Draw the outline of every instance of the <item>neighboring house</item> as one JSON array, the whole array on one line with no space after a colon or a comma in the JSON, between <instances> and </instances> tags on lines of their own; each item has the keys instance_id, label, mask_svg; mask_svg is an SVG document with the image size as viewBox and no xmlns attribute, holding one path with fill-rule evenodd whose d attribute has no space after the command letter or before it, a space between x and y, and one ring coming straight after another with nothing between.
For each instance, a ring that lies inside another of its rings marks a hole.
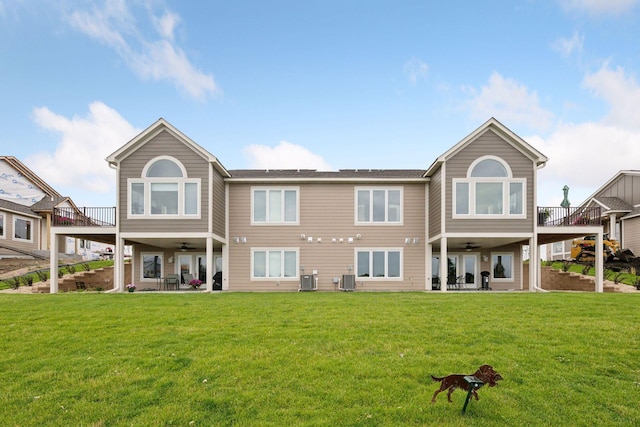
<instances>
[{"instance_id":1,"label":"neighboring house","mask_svg":"<svg viewBox=\"0 0 640 427\"><path fill-rule=\"evenodd\" d=\"M59 208L63 207L72 210L77 210L70 198L62 196L16 158L12 156L0 156L0 258L41 256L47 258L50 247L51 225L51 219L54 208ZM77 253L79 245L85 246L90 243L80 242L73 238L68 244L63 236L59 236L58 246L63 253Z\"/></svg>"},{"instance_id":2,"label":"neighboring house","mask_svg":"<svg viewBox=\"0 0 640 427\"><path fill-rule=\"evenodd\" d=\"M612 239L618 240L621 248L630 249L636 256L640 255L640 170L622 170L605 183L579 205L583 207L598 207L601 212L601 217L605 233ZM570 248L570 242L565 242L565 246Z\"/></svg>"},{"instance_id":3,"label":"neighboring house","mask_svg":"<svg viewBox=\"0 0 640 427\"><path fill-rule=\"evenodd\" d=\"M99 235L114 244L115 289L122 292L126 283L136 283L140 289L162 289L168 276L178 275L177 288L186 288L189 278L201 279L209 290L254 291L338 290L379 291L473 289L488 287L495 290L539 290L539 246L582 234L594 234L603 239L599 212L567 210L565 217L545 215L549 208L536 207L536 171L545 165L547 158L499 122L492 118L434 161L428 168L419 170L227 170L215 157L162 118L105 159L117 172L117 208L94 208L94 215L60 222L66 213L56 210L52 234L78 237ZM132 276L124 277L124 247L131 245ZM530 255L530 269L523 268L525 247ZM602 290L602 275L598 275L596 290ZM52 278L51 292L57 292L57 279ZM52 257L52 269L59 262Z\"/></svg>"},{"instance_id":4,"label":"neighboring house","mask_svg":"<svg viewBox=\"0 0 640 427\"><path fill-rule=\"evenodd\" d=\"M562 241L554 242L546 247L547 253L546 259L552 261L563 260L567 260L571 258L571 252L572 240Z\"/></svg>"}]
</instances>

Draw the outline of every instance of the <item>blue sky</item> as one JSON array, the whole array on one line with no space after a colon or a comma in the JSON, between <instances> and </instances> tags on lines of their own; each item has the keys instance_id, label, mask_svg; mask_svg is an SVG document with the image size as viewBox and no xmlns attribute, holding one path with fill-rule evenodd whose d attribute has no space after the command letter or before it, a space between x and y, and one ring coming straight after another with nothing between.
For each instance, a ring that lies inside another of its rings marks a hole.
<instances>
[{"instance_id":1,"label":"blue sky","mask_svg":"<svg viewBox=\"0 0 640 427\"><path fill-rule=\"evenodd\" d=\"M547 166L539 171L538 205L559 206L563 185L569 185L572 205L577 205L622 169L640 169L640 84L636 78L640 68L640 0L377 1L373 0L263 1L74 1L0 0L0 92L1 154L15 156L64 195L71 196L79 206L110 206L115 204L115 175L103 159L162 116L221 160L226 168L309 168L321 170L347 168L428 168L434 159L493 116L550 158Z\"/></svg>"}]
</instances>

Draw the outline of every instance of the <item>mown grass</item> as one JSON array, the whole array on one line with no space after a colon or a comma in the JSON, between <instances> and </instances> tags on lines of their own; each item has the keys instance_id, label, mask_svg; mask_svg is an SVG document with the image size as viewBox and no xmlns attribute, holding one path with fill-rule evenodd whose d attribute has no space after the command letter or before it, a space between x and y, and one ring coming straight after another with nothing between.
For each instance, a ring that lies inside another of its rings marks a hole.
<instances>
[{"instance_id":1,"label":"mown grass","mask_svg":"<svg viewBox=\"0 0 640 427\"><path fill-rule=\"evenodd\" d=\"M428 293L353 293L116 294L0 295L0 417L3 425L20 426L61 425L96 426L196 425L285 426L505 425L578 426L636 425L640 424L639 297L633 294L525 293L432 294ZM482 387L479 402L472 401L463 416L464 391L455 391L451 405L441 393L436 404L429 403L436 386L429 374L471 373L484 362L492 365L505 377L496 388Z\"/></svg>"}]
</instances>

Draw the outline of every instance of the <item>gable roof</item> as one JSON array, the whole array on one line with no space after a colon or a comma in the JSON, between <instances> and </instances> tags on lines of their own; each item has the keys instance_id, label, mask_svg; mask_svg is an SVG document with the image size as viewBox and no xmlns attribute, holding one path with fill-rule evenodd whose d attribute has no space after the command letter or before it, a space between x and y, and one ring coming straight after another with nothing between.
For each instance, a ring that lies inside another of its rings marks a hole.
<instances>
[{"instance_id":1,"label":"gable roof","mask_svg":"<svg viewBox=\"0 0 640 427\"><path fill-rule=\"evenodd\" d=\"M116 167L119 163L161 132L167 131L178 140L192 149L209 162L213 164L216 169L224 176L231 176L224 166L218 160L218 159L198 144L192 140L176 128L163 118L160 118L154 123L105 159L111 167Z\"/></svg>"},{"instance_id":2,"label":"gable roof","mask_svg":"<svg viewBox=\"0 0 640 427\"><path fill-rule=\"evenodd\" d=\"M32 217L39 217L30 207L9 201L8 200L0 199L0 211L4 211L9 212L16 213Z\"/></svg>"},{"instance_id":3,"label":"gable roof","mask_svg":"<svg viewBox=\"0 0 640 427\"><path fill-rule=\"evenodd\" d=\"M346 169L335 171L320 171L307 169L261 170L241 170L230 170L231 177L226 181L261 181L276 180L303 181L307 180L339 181L397 180L410 181L415 180L423 182L427 180L424 177L425 170L409 169Z\"/></svg>"},{"instance_id":4,"label":"gable roof","mask_svg":"<svg viewBox=\"0 0 640 427\"><path fill-rule=\"evenodd\" d=\"M45 197L30 207L32 211L37 212L52 212L54 207L57 207L66 202L72 206L74 210L78 210L72 200L68 197Z\"/></svg>"},{"instance_id":5,"label":"gable roof","mask_svg":"<svg viewBox=\"0 0 640 427\"><path fill-rule=\"evenodd\" d=\"M14 156L0 156L0 161L4 161L9 165L16 170L26 178L31 181L43 192L50 197L63 197L59 193L38 176Z\"/></svg>"},{"instance_id":6,"label":"gable roof","mask_svg":"<svg viewBox=\"0 0 640 427\"><path fill-rule=\"evenodd\" d=\"M633 210L633 206L621 199L617 197L595 197L590 199L596 204L603 208L603 213L620 212L630 212Z\"/></svg>"},{"instance_id":7,"label":"gable roof","mask_svg":"<svg viewBox=\"0 0 640 427\"><path fill-rule=\"evenodd\" d=\"M588 197L585 200L581 205L586 205L596 197L596 195L608 187L614 182L618 180L621 177L627 175L633 175L640 176L640 170L621 170L617 173ZM597 198L600 199L602 198Z\"/></svg>"},{"instance_id":8,"label":"gable roof","mask_svg":"<svg viewBox=\"0 0 640 427\"><path fill-rule=\"evenodd\" d=\"M501 123L496 119L492 117L466 137L437 158L428 169L425 173L425 176L430 176L441 167L444 162L449 159L481 135L489 130L493 131L519 151L533 160L538 168L543 167L549 159Z\"/></svg>"}]
</instances>

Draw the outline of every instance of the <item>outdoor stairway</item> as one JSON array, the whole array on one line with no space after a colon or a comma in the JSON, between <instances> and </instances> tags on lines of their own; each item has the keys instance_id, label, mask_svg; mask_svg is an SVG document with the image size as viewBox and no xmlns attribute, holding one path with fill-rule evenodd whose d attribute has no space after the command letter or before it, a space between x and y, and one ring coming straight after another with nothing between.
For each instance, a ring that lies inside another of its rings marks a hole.
<instances>
[{"instance_id":1,"label":"outdoor stairway","mask_svg":"<svg viewBox=\"0 0 640 427\"><path fill-rule=\"evenodd\" d=\"M58 291L62 292L77 291L78 289L76 282L83 282L86 290L101 291L106 291L113 288L114 271L113 267L106 267L94 270L77 272L73 274L65 274L64 277L59 279L58 284ZM34 293L50 293L49 281L43 283L34 283L33 288ZM130 274L131 264L127 263L125 266L125 277Z\"/></svg>"},{"instance_id":2,"label":"outdoor stairway","mask_svg":"<svg viewBox=\"0 0 640 427\"><path fill-rule=\"evenodd\" d=\"M586 276L578 273L566 272L548 267L542 267L542 288L551 291L570 291L595 292L595 278L590 276ZM615 292L616 290L614 286L605 282L603 286L604 292Z\"/></svg>"}]
</instances>

